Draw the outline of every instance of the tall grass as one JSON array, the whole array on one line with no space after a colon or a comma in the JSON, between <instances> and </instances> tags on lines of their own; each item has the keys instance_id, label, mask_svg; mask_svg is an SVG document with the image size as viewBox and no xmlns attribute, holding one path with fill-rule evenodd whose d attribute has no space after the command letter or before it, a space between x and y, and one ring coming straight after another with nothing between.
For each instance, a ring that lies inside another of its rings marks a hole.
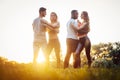
<instances>
[{"instance_id":1,"label":"tall grass","mask_svg":"<svg viewBox=\"0 0 120 80\"><path fill-rule=\"evenodd\" d=\"M74 69L71 67L72 68L63 69L62 67L60 68L56 68L55 66L51 66L52 65L54 65L54 63L50 64L50 66L48 66L47 66L43 63L41 63L37 65L33 65L32 63L26 64L23 63L19 64L21 63L7 61L6 59L0 58L0 80L120 80L120 68L108 68L110 69L104 68L93 68L87 69L89 68L85 67L78 69Z\"/></svg>"}]
</instances>

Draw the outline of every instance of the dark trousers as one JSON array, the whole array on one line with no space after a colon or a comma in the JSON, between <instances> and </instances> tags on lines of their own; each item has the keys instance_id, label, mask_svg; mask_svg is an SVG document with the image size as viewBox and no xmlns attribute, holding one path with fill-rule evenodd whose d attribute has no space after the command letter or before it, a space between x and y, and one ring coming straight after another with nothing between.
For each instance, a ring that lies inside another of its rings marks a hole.
<instances>
[{"instance_id":1,"label":"dark trousers","mask_svg":"<svg viewBox=\"0 0 120 80\"><path fill-rule=\"evenodd\" d=\"M64 68L68 68L69 64L69 61L72 53L75 52L78 45L78 43L79 41L74 39L68 38L67 38L66 42L67 46L67 50L64 62ZM73 65L74 67L74 62Z\"/></svg>"},{"instance_id":2,"label":"dark trousers","mask_svg":"<svg viewBox=\"0 0 120 80\"><path fill-rule=\"evenodd\" d=\"M84 37L79 39L79 43L75 53L75 68L77 68L81 67L81 63L80 54L85 47L85 52L87 57L88 63L88 67L90 67L91 63L91 55L90 57L91 44L90 39L88 37Z\"/></svg>"},{"instance_id":3,"label":"dark trousers","mask_svg":"<svg viewBox=\"0 0 120 80\"><path fill-rule=\"evenodd\" d=\"M47 51L48 61L49 63L49 56L53 49L54 49L57 61L57 67L61 66L60 65L60 44L59 39L49 39L47 47Z\"/></svg>"}]
</instances>

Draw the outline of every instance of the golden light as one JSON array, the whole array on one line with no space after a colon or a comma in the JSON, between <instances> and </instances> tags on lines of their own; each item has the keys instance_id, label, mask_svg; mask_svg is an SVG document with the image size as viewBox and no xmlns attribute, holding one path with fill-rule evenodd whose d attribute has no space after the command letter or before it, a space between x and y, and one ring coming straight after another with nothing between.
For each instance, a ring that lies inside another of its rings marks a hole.
<instances>
[{"instance_id":1,"label":"golden light","mask_svg":"<svg viewBox=\"0 0 120 80\"><path fill-rule=\"evenodd\" d=\"M42 63L45 62L45 58L43 52L40 50L37 61L38 63Z\"/></svg>"}]
</instances>

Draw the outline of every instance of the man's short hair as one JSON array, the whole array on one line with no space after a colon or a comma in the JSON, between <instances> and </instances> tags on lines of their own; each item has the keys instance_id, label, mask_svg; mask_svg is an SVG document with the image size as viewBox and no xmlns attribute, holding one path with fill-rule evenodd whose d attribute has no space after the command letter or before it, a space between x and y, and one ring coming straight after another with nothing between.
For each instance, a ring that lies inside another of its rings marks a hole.
<instances>
[{"instance_id":1,"label":"man's short hair","mask_svg":"<svg viewBox=\"0 0 120 80\"><path fill-rule=\"evenodd\" d=\"M45 9L47 8L42 7L40 7L39 12L40 13L47 10Z\"/></svg>"},{"instance_id":2,"label":"man's short hair","mask_svg":"<svg viewBox=\"0 0 120 80\"><path fill-rule=\"evenodd\" d=\"M79 12L76 10L72 10L71 13L71 15L75 13L75 12Z\"/></svg>"}]
</instances>

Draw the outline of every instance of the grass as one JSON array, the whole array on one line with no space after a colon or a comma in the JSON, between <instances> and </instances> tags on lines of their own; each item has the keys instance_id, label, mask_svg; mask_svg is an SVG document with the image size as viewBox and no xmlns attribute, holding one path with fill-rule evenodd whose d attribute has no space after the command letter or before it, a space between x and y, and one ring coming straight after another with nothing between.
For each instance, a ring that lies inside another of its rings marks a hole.
<instances>
[{"instance_id":1,"label":"grass","mask_svg":"<svg viewBox=\"0 0 120 80\"><path fill-rule=\"evenodd\" d=\"M0 80L120 80L120 68L109 68L111 69L103 68L91 68L89 69L85 67L83 68L78 69L74 69L71 67L66 69L60 68L56 68L54 63L50 64L49 68L42 63L37 65L33 65L32 63L26 64L21 63L20 65L20 63L5 61L1 61L0 59Z\"/></svg>"}]
</instances>

